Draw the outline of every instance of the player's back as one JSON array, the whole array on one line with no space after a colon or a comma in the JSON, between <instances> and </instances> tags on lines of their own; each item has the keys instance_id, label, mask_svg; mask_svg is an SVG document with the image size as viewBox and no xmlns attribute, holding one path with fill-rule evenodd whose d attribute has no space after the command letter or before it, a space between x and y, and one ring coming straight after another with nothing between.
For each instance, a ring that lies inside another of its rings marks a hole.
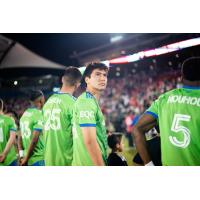
<instances>
[{"instance_id":1,"label":"player's back","mask_svg":"<svg viewBox=\"0 0 200 200\"><path fill-rule=\"evenodd\" d=\"M71 123L72 117L72 108L74 104L75 100L75 97L67 93L54 93L48 100L45 104L43 108L44 130L45 152L45 165L47 165L54 166L52 165L60 166L71 165L73 153L72 144L73 146L72 135L72 127Z\"/></svg>"},{"instance_id":2,"label":"player's back","mask_svg":"<svg viewBox=\"0 0 200 200\"><path fill-rule=\"evenodd\" d=\"M162 154L162 159L163 165L200 165L200 142L199 144L200 136L199 134L200 130L200 89L198 88L185 87L183 88L175 89L160 96L160 97L154 105L157 106L159 123L160 129L161 140Z\"/></svg>"},{"instance_id":3,"label":"player's back","mask_svg":"<svg viewBox=\"0 0 200 200\"><path fill-rule=\"evenodd\" d=\"M14 121L11 117L1 114L0 115L0 154L2 153L5 148L10 136L10 131L16 131L16 126ZM7 166L7 165L11 164L15 159L16 161L16 153L13 145L10 150L5 159L3 164L1 163L0 162L0 166L3 165Z\"/></svg>"},{"instance_id":4,"label":"player's back","mask_svg":"<svg viewBox=\"0 0 200 200\"><path fill-rule=\"evenodd\" d=\"M34 130L39 131L41 132L40 136L31 156L28 161L28 165L31 165L36 162L44 159L43 156L44 152L44 148L42 130L43 126L42 117L42 111L34 107L31 108L29 108L25 111L20 119L20 130L22 138L22 142L24 150L24 154L25 156L28 150L28 149L33 137L33 134L32 134Z\"/></svg>"}]
</instances>

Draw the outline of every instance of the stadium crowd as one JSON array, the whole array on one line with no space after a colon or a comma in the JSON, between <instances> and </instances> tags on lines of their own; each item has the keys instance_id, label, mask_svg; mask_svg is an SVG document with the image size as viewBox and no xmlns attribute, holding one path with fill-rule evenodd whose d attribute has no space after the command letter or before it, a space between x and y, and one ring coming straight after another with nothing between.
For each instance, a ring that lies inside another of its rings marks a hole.
<instances>
[{"instance_id":1,"label":"stadium crowd","mask_svg":"<svg viewBox=\"0 0 200 200\"><path fill-rule=\"evenodd\" d=\"M126 128L126 124L124 123L125 117L131 114L134 115L138 115L144 112L155 99L161 94L172 89L177 87L180 81L179 77L175 77L167 73L156 77L150 76L143 71L138 73L140 74L131 75L127 77L123 77L117 78L115 77L108 80L108 84L107 88L101 98L100 103L101 107L106 119L108 129L112 132L114 131L119 132L124 132ZM14 114L18 120L24 112L30 105L28 98L24 96L25 97L18 97L13 98L5 99L5 113L14 113Z\"/></svg>"}]
</instances>

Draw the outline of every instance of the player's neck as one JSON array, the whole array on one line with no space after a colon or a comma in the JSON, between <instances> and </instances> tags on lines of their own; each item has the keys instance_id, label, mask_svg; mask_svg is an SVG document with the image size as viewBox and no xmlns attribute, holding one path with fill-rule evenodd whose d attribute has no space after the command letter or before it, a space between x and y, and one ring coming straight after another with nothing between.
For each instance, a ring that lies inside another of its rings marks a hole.
<instances>
[{"instance_id":1,"label":"player's neck","mask_svg":"<svg viewBox=\"0 0 200 200\"><path fill-rule=\"evenodd\" d=\"M91 93L95 98L99 101L101 93L101 92L96 90L96 89L91 88L87 88L86 91L87 92Z\"/></svg>"},{"instance_id":2,"label":"player's neck","mask_svg":"<svg viewBox=\"0 0 200 200\"><path fill-rule=\"evenodd\" d=\"M184 85L187 86L200 87L200 81L189 81L184 79L183 82Z\"/></svg>"},{"instance_id":3,"label":"player's neck","mask_svg":"<svg viewBox=\"0 0 200 200\"><path fill-rule=\"evenodd\" d=\"M70 87L62 86L61 90L59 91L62 93L67 93L73 95L74 91L74 87Z\"/></svg>"}]
</instances>

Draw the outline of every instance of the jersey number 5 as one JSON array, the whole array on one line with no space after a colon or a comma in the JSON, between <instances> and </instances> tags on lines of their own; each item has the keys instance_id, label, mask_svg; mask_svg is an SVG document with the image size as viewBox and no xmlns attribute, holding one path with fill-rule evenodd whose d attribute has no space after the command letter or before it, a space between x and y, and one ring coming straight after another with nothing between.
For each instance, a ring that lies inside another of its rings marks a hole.
<instances>
[{"instance_id":1,"label":"jersey number 5","mask_svg":"<svg viewBox=\"0 0 200 200\"><path fill-rule=\"evenodd\" d=\"M191 116L187 115L179 114L175 114L174 117L172 124L171 131L172 131L178 134L179 132L179 134L183 134L183 139L182 141L176 140L178 139L174 136L169 136L169 139L172 144L178 147L185 148L189 145L190 141L190 130L184 126L180 125L180 121L184 121L189 122L191 118Z\"/></svg>"}]
</instances>

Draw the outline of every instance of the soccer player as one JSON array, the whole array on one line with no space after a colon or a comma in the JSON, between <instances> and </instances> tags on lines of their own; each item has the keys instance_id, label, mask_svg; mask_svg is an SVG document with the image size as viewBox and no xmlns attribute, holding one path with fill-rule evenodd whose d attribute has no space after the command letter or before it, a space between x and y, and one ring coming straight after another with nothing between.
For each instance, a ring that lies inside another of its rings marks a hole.
<instances>
[{"instance_id":1,"label":"soccer player","mask_svg":"<svg viewBox=\"0 0 200 200\"><path fill-rule=\"evenodd\" d=\"M73 160L72 165L79 166L90 166L95 165L100 166L107 165L107 138L104 117L101 110L98 102L101 94L106 88L107 84L108 67L101 63L94 63L88 65L83 75L83 81L86 86L86 92L79 96L74 106L73 113Z\"/></svg>"},{"instance_id":2,"label":"soccer player","mask_svg":"<svg viewBox=\"0 0 200 200\"><path fill-rule=\"evenodd\" d=\"M72 118L72 108L76 99L73 94L77 89L79 87L82 76L78 68L74 67L68 67L65 72L62 78L62 86L60 92L53 94L48 100L45 104L43 108L44 128L44 134L45 148L44 155L45 161L45 165L52 166L70 166L72 162L73 151L72 147L73 143L72 136L72 126L71 122Z\"/></svg>"},{"instance_id":3,"label":"soccer player","mask_svg":"<svg viewBox=\"0 0 200 200\"><path fill-rule=\"evenodd\" d=\"M3 114L3 101L4 100L0 99L0 166L16 166L17 164L17 159L15 150L14 145L16 138L16 125L13 119L10 117Z\"/></svg>"},{"instance_id":4,"label":"soccer player","mask_svg":"<svg viewBox=\"0 0 200 200\"><path fill-rule=\"evenodd\" d=\"M43 127L42 116L42 112L41 110L43 106L45 101L44 96L42 92L38 90L33 90L30 95L30 99L32 106L26 110L20 119L20 130L18 140L18 145L19 153L22 158L20 161L20 165L22 166L26 165L33 166L44 166L44 148L42 131Z\"/></svg>"},{"instance_id":5,"label":"soccer player","mask_svg":"<svg viewBox=\"0 0 200 200\"><path fill-rule=\"evenodd\" d=\"M188 165L192 166L196 165L200 165L200 94L200 57L193 57L188 59L183 63L182 68L182 76L183 88L175 89L165 93L159 97L141 117L133 130L135 138L136 147L145 165L151 166L154 165L149 155L146 144L144 134L146 132L153 127L158 120L160 130L161 146L161 150L162 164L168 166L181 166Z\"/></svg>"}]
</instances>

